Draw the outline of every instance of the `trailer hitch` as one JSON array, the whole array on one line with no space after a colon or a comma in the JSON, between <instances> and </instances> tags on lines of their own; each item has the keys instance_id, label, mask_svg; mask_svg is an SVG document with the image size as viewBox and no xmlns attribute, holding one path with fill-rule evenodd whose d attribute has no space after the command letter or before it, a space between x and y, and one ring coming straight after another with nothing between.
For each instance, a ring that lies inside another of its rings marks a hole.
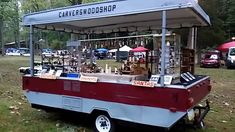
<instances>
[{"instance_id":1,"label":"trailer hitch","mask_svg":"<svg viewBox=\"0 0 235 132\"><path fill-rule=\"evenodd\" d=\"M200 127L204 127L203 120L207 114L210 110L210 105L208 100L206 100L206 106L196 106L192 109L194 109L194 111L198 111L198 114L197 112L194 119L194 123L193 124Z\"/></svg>"}]
</instances>

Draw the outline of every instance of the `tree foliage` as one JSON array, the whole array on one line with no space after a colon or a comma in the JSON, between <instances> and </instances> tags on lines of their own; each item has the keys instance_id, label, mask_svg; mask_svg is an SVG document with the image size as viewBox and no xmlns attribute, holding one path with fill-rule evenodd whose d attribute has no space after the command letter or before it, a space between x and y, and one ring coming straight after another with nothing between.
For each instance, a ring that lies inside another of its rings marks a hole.
<instances>
[{"instance_id":1,"label":"tree foliage","mask_svg":"<svg viewBox=\"0 0 235 132\"><path fill-rule=\"evenodd\" d=\"M103 1L105 0L83 0L83 3L90 3Z\"/></svg>"},{"instance_id":2,"label":"tree foliage","mask_svg":"<svg viewBox=\"0 0 235 132\"><path fill-rule=\"evenodd\" d=\"M14 11L14 7L13 10L12 10L11 6L10 8L11 4L9 4L13 1L9 0L4 0L0 1L0 37L1 51L3 56L4 54L4 47L5 39L4 39L5 37L3 35L4 28L5 26L4 22L7 21L14 20L11 18L16 18L14 17L12 17ZM19 17L19 16L17 17L18 19Z\"/></svg>"},{"instance_id":3,"label":"tree foliage","mask_svg":"<svg viewBox=\"0 0 235 132\"><path fill-rule=\"evenodd\" d=\"M68 0L68 1L71 5L82 4L82 0Z\"/></svg>"},{"instance_id":4,"label":"tree foliage","mask_svg":"<svg viewBox=\"0 0 235 132\"><path fill-rule=\"evenodd\" d=\"M233 0L228 0L226 3L227 9L225 21L225 26L226 24L227 28L226 32L228 33L228 37L230 37L235 36L235 1Z\"/></svg>"},{"instance_id":5,"label":"tree foliage","mask_svg":"<svg viewBox=\"0 0 235 132\"><path fill-rule=\"evenodd\" d=\"M48 9L50 6L49 2L44 0L22 0L22 8L25 14L26 13L35 12L43 10Z\"/></svg>"},{"instance_id":6,"label":"tree foliage","mask_svg":"<svg viewBox=\"0 0 235 132\"><path fill-rule=\"evenodd\" d=\"M199 1L204 10L207 12L210 17L211 23L212 24L210 27L200 28L198 34L198 48L200 49L204 49L210 47L211 49L213 48L224 41L225 37L225 35L223 23L224 23L220 17L222 17L225 15L220 12L224 9L221 6L221 0L207 0L205 1Z\"/></svg>"}]
</instances>

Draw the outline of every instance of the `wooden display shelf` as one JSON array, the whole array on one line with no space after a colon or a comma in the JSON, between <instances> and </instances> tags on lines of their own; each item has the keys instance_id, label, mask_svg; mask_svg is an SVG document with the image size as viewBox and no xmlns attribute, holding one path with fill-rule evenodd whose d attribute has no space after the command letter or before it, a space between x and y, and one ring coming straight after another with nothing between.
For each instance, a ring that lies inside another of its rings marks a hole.
<instances>
[{"instance_id":1,"label":"wooden display shelf","mask_svg":"<svg viewBox=\"0 0 235 132\"><path fill-rule=\"evenodd\" d=\"M181 65L180 72L182 73L186 72L190 72L190 73L194 74L195 70L195 50L193 49L182 48L181 51Z\"/></svg>"}]
</instances>

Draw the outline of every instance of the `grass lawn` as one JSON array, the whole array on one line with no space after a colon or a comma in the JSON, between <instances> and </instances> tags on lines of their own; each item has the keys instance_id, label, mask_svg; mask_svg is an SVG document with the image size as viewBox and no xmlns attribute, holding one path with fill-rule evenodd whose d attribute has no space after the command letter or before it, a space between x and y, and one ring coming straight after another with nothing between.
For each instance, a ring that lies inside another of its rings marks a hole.
<instances>
[{"instance_id":1,"label":"grass lawn","mask_svg":"<svg viewBox=\"0 0 235 132\"><path fill-rule=\"evenodd\" d=\"M0 57L0 131L3 132L25 132L23 131L32 132L38 131L47 132L81 132L90 132L92 125L82 123L85 118L66 119L71 117L62 115L58 113L49 113L31 108L25 97L23 96L23 92L21 86L21 76L19 73L18 68L22 66L29 66L29 58L19 57ZM235 69L231 70L228 70L224 68L217 69L207 68L209 69L200 68L196 68L196 73L199 74L209 75L211 77L211 81L213 88L211 94L207 97L211 102L211 110L205 120L206 125L206 129L202 131L211 132L233 132L235 128ZM98 61L97 63L102 66L109 64L110 66L121 65L117 63L113 63L113 61ZM194 131L199 132L203 130L195 130L191 128L186 128L186 131ZM137 130L130 129L130 131L135 131Z\"/></svg>"}]
</instances>

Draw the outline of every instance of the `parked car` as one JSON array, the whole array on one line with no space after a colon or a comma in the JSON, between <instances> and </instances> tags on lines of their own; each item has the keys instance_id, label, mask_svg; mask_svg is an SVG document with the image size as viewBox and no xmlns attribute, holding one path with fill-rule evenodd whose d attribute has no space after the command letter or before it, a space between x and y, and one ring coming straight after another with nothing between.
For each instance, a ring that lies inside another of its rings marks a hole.
<instances>
[{"instance_id":1,"label":"parked car","mask_svg":"<svg viewBox=\"0 0 235 132\"><path fill-rule=\"evenodd\" d=\"M235 67L235 47L230 47L228 53L227 54L226 65L228 69L234 67Z\"/></svg>"},{"instance_id":2,"label":"parked car","mask_svg":"<svg viewBox=\"0 0 235 132\"><path fill-rule=\"evenodd\" d=\"M95 50L94 52L94 56L98 58L96 59L105 59L107 56L107 52L99 51Z\"/></svg>"},{"instance_id":3,"label":"parked car","mask_svg":"<svg viewBox=\"0 0 235 132\"><path fill-rule=\"evenodd\" d=\"M13 56L23 56L21 55L26 56L30 56L29 51L29 49L27 48L21 48L17 49L13 48L8 48L6 51L6 55Z\"/></svg>"},{"instance_id":4,"label":"parked car","mask_svg":"<svg viewBox=\"0 0 235 132\"><path fill-rule=\"evenodd\" d=\"M6 53L11 53L16 51L18 49L14 48L7 48L5 52Z\"/></svg>"},{"instance_id":5,"label":"parked car","mask_svg":"<svg viewBox=\"0 0 235 132\"><path fill-rule=\"evenodd\" d=\"M30 56L30 50L27 48L19 48L19 50L22 56L28 56L26 57Z\"/></svg>"},{"instance_id":6,"label":"parked car","mask_svg":"<svg viewBox=\"0 0 235 132\"><path fill-rule=\"evenodd\" d=\"M41 51L43 56L50 57L51 57L53 52L52 53L52 49L46 48L48 49L42 49Z\"/></svg>"},{"instance_id":7,"label":"parked car","mask_svg":"<svg viewBox=\"0 0 235 132\"><path fill-rule=\"evenodd\" d=\"M21 56L22 55L19 50L17 50L13 52L7 52L6 55L13 56Z\"/></svg>"},{"instance_id":8,"label":"parked car","mask_svg":"<svg viewBox=\"0 0 235 132\"><path fill-rule=\"evenodd\" d=\"M203 67L212 67L219 68L221 64L220 63L220 52L218 51L208 51L208 53L207 51L201 61L200 66Z\"/></svg>"}]
</instances>

